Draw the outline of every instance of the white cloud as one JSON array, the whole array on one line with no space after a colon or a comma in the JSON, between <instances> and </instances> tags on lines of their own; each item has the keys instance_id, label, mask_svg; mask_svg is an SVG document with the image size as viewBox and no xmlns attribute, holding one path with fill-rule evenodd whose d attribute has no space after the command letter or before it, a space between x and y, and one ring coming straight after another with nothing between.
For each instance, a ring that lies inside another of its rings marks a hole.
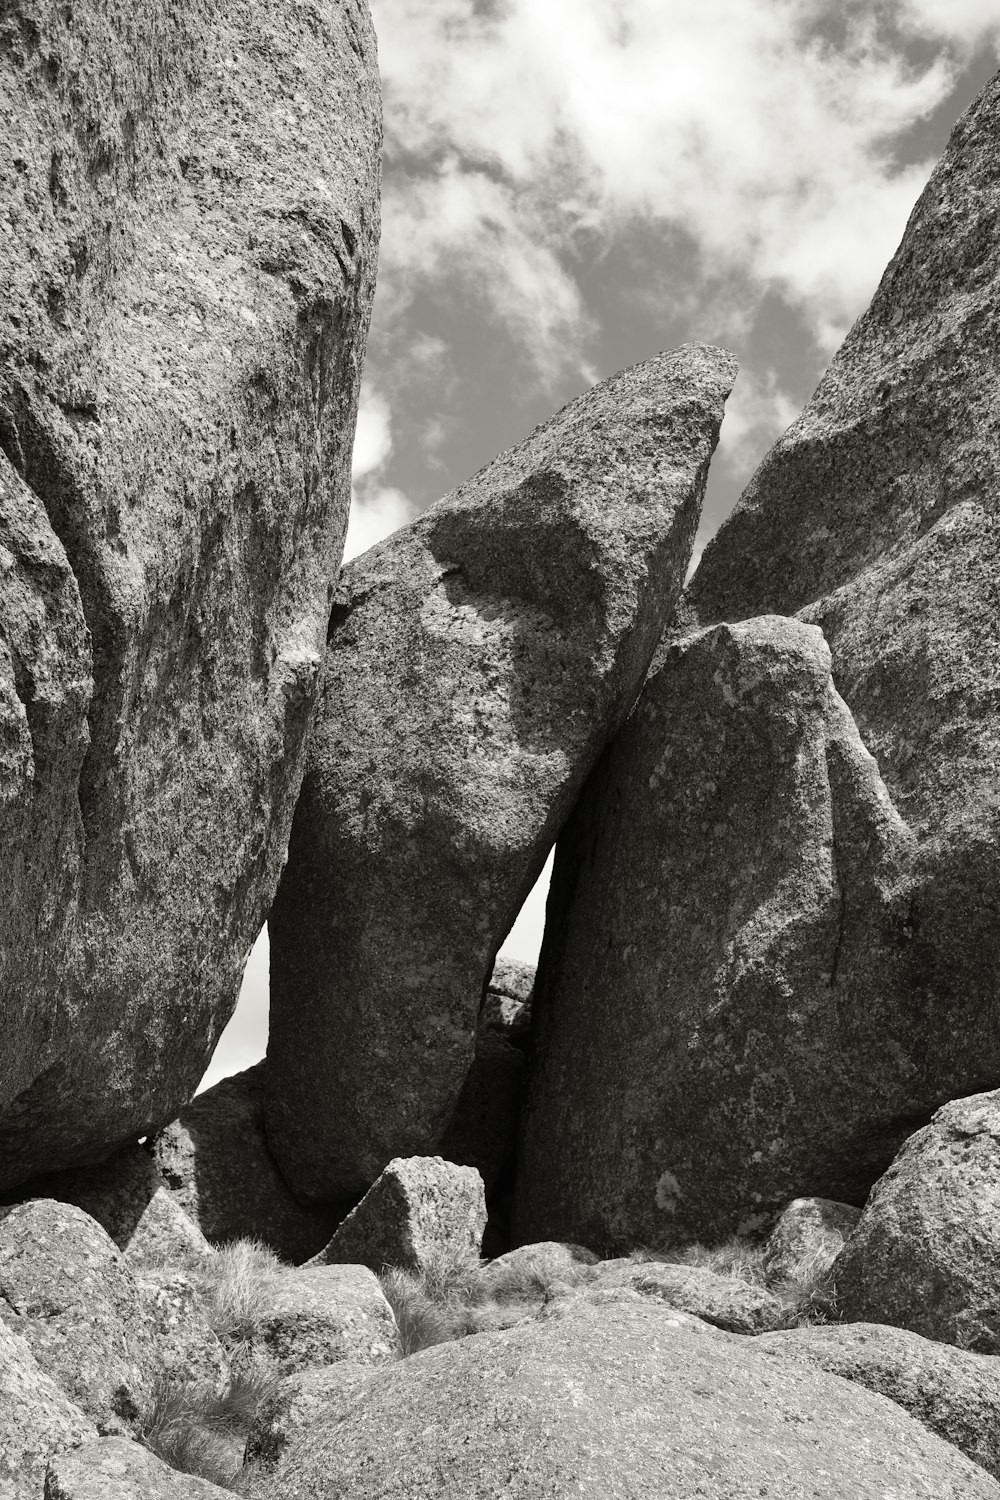
<instances>
[{"instance_id":1,"label":"white cloud","mask_svg":"<svg viewBox=\"0 0 1000 1500\"><path fill-rule=\"evenodd\" d=\"M739 474L745 474L753 468L767 450L788 427L798 414L797 406L782 389L773 371L761 376L749 371L740 371L726 405L719 441L718 455L729 468Z\"/></svg>"},{"instance_id":2,"label":"white cloud","mask_svg":"<svg viewBox=\"0 0 1000 1500\"><path fill-rule=\"evenodd\" d=\"M352 499L343 557L344 563L358 556L413 518L414 507L401 491L385 482L385 471L393 450L391 409L386 397L366 383L362 388L352 460Z\"/></svg>"},{"instance_id":3,"label":"white cloud","mask_svg":"<svg viewBox=\"0 0 1000 1500\"><path fill-rule=\"evenodd\" d=\"M352 496L352 504L345 544L343 562L357 557L413 519L415 511L410 501L400 490L386 486L362 497L355 492Z\"/></svg>"}]
</instances>

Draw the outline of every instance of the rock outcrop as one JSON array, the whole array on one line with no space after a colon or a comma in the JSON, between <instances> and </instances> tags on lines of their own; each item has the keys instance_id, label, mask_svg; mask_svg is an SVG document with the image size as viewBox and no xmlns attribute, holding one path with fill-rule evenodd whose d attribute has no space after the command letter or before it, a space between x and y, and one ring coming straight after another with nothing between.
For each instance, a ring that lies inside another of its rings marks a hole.
<instances>
[{"instance_id":1,"label":"rock outcrop","mask_svg":"<svg viewBox=\"0 0 1000 1500\"><path fill-rule=\"evenodd\" d=\"M706 629L665 648L635 710L586 788L558 849L535 993L536 1028L521 1143L514 1239L570 1238L606 1254L720 1238L760 1227L794 1196L807 1193L859 1203L912 1126L912 1117L978 1064L978 1038L955 1035L945 1014L916 1019L907 1000L916 981L907 933L913 836L896 811L832 679L829 651L818 628L773 616Z\"/></svg>"},{"instance_id":2,"label":"rock outcrop","mask_svg":"<svg viewBox=\"0 0 1000 1500\"><path fill-rule=\"evenodd\" d=\"M436 1149L472 1062L478 1014L496 953L538 875L591 765L634 701L687 566L707 471L736 364L729 354L691 344L618 375L582 396L438 504L344 569L331 618L323 690L286 867L270 919L271 997L267 1109L268 1140L290 1185L305 1200L358 1197L391 1159Z\"/></svg>"},{"instance_id":3,"label":"rock outcrop","mask_svg":"<svg viewBox=\"0 0 1000 1500\"><path fill-rule=\"evenodd\" d=\"M169 1120L192 1094L236 1001L244 959L265 917L284 858L349 500L350 458L378 235L379 105L374 39L364 0L290 7L281 0L66 7L23 0L0 15L0 529L4 582L0 611L0 822L5 853L0 879L0 986L4 999L0 1079L0 1188L73 1162L91 1160Z\"/></svg>"},{"instance_id":4,"label":"rock outcrop","mask_svg":"<svg viewBox=\"0 0 1000 1500\"><path fill-rule=\"evenodd\" d=\"M51 1377L40 1368L26 1340L13 1332L0 1319L0 1495L6 1500L38 1500L42 1493L47 1462L51 1455L79 1445L97 1436L94 1425Z\"/></svg>"},{"instance_id":5,"label":"rock outcrop","mask_svg":"<svg viewBox=\"0 0 1000 1500\"><path fill-rule=\"evenodd\" d=\"M854 1232L833 1266L839 1308L844 1319L895 1325L934 1339L992 1355L1000 1354L1000 1092L957 1099L936 1112L930 1125L910 1136L886 1174L874 1185Z\"/></svg>"},{"instance_id":6,"label":"rock outcrop","mask_svg":"<svg viewBox=\"0 0 1000 1500\"><path fill-rule=\"evenodd\" d=\"M929 1432L892 1402L806 1365L769 1358L755 1351L755 1341L720 1333L697 1320L625 1293L608 1294L599 1306L579 1298L556 1302L544 1319L425 1350L418 1358L377 1369L359 1383L332 1370L312 1387L312 1422L304 1430L299 1421L263 1492L275 1497L292 1492L282 1473L292 1476L298 1500L329 1500L349 1492L353 1500L475 1495L482 1500L527 1500L571 1494L589 1500L627 1494L631 1500L691 1500L706 1495L741 1500L773 1492L791 1500L884 1500L889 1494L931 1500L996 1500L1000 1485L956 1449Z\"/></svg>"}]
</instances>

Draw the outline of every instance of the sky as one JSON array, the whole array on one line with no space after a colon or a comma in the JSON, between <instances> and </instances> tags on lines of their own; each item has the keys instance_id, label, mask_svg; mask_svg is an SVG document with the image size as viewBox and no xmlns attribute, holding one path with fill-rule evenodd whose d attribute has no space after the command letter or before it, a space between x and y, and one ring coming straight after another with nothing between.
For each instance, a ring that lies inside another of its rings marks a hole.
<instances>
[{"instance_id":1,"label":"sky","mask_svg":"<svg viewBox=\"0 0 1000 1500\"><path fill-rule=\"evenodd\" d=\"M588 386L641 359L695 338L735 351L741 365L712 468L695 556L729 512L763 454L802 408L851 324L866 307L954 123L1000 65L1000 0L370 0L378 37L385 110L383 225L376 299L355 446L351 515L345 557L356 556L419 513ZM221 1041L202 1087L261 1058L267 1043L267 932L251 954L238 1009ZM533 962L541 940L548 867L502 951Z\"/></svg>"}]
</instances>

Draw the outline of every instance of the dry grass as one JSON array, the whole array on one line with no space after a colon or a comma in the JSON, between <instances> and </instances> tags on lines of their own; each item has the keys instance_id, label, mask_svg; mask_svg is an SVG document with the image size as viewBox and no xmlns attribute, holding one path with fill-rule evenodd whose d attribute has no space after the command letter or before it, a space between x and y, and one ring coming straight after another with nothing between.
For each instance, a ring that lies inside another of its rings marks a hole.
<instances>
[{"instance_id":1,"label":"dry grass","mask_svg":"<svg viewBox=\"0 0 1000 1500\"><path fill-rule=\"evenodd\" d=\"M672 1251L652 1251L641 1248L632 1251L630 1258L638 1263L650 1261L703 1268L717 1275L767 1290L782 1304L784 1315L780 1326L789 1328L827 1323L837 1320L836 1296L830 1269L830 1253L819 1248L812 1260L802 1263L793 1276L775 1277L767 1268L766 1245L735 1236L711 1248L697 1243Z\"/></svg>"},{"instance_id":2,"label":"dry grass","mask_svg":"<svg viewBox=\"0 0 1000 1500\"><path fill-rule=\"evenodd\" d=\"M220 1246L213 1257L202 1260L191 1271L210 1326L238 1362L253 1363L262 1321L269 1307L271 1292L275 1282L287 1269L273 1252L257 1240L241 1239Z\"/></svg>"},{"instance_id":3,"label":"dry grass","mask_svg":"<svg viewBox=\"0 0 1000 1500\"><path fill-rule=\"evenodd\" d=\"M249 1429L260 1406L273 1392L275 1382L273 1374L234 1374L227 1391L220 1395L208 1384L183 1381L173 1374L162 1375L154 1384L136 1434L141 1442L172 1469L208 1480L220 1487L239 1491L242 1474L242 1455Z\"/></svg>"}]
</instances>

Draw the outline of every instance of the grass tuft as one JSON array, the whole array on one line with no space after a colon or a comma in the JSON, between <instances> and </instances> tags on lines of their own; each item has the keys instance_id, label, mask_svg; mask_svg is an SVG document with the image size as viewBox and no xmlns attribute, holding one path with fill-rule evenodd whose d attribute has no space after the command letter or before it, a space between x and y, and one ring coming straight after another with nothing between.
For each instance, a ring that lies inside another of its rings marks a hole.
<instances>
[{"instance_id":1,"label":"grass tuft","mask_svg":"<svg viewBox=\"0 0 1000 1500\"><path fill-rule=\"evenodd\" d=\"M222 1395L205 1383L185 1381L172 1372L161 1375L154 1383L139 1422L137 1436L145 1446L173 1469L211 1481L221 1488L234 1489L241 1473L242 1453L251 1424L262 1402L272 1394L275 1382L273 1375L236 1374Z\"/></svg>"},{"instance_id":2,"label":"grass tuft","mask_svg":"<svg viewBox=\"0 0 1000 1500\"><path fill-rule=\"evenodd\" d=\"M271 1292L275 1282L287 1269L273 1252L258 1240L241 1239L222 1244L211 1258L205 1258L192 1272L209 1325L233 1356L247 1363L252 1363L263 1320L269 1308Z\"/></svg>"}]
</instances>

